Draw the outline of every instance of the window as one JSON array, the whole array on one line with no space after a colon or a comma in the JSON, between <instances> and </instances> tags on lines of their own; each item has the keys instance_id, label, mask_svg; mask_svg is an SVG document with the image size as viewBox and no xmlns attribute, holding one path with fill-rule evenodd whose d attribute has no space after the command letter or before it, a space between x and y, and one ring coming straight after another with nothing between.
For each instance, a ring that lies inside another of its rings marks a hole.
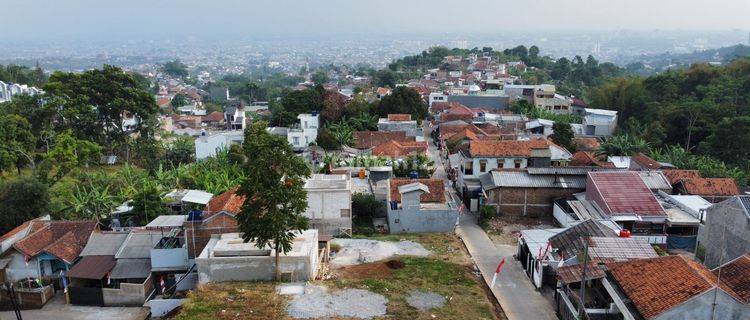
<instances>
[{"instance_id":1,"label":"window","mask_svg":"<svg viewBox=\"0 0 750 320\"><path fill-rule=\"evenodd\" d=\"M487 160L480 160L479 162L480 168L480 172L482 173L486 172L487 166Z\"/></svg>"},{"instance_id":2,"label":"window","mask_svg":"<svg viewBox=\"0 0 750 320\"><path fill-rule=\"evenodd\" d=\"M293 137L293 145L299 145L299 137Z\"/></svg>"},{"instance_id":3,"label":"window","mask_svg":"<svg viewBox=\"0 0 750 320\"><path fill-rule=\"evenodd\" d=\"M514 160L514 164L515 168L521 168L522 162L522 160L518 159L516 160Z\"/></svg>"},{"instance_id":4,"label":"window","mask_svg":"<svg viewBox=\"0 0 750 320\"><path fill-rule=\"evenodd\" d=\"M504 161L505 163L504 159L498 159L497 162L497 167L501 169L504 168Z\"/></svg>"},{"instance_id":5,"label":"window","mask_svg":"<svg viewBox=\"0 0 750 320\"><path fill-rule=\"evenodd\" d=\"M464 164L464 174L467 175L473 175L473 162L469 161Z\"/></svg>"},{"instance_id":6,"label":"window","mask_svg":"<svg viewBox=\"0 0 750 320\"><path fill-rule=\"evenodd\" d=\"M348 209L341 209L340 211L340 215L342 218L346 218L350 217L350 210Z\"/></svg>"}]
</instances>

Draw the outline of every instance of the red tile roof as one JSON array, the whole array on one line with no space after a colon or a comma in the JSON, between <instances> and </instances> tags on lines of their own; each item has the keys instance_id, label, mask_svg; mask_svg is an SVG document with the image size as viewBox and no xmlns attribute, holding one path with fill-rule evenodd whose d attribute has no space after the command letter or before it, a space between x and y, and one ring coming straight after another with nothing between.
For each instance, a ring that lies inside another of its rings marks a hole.
<instances>
[{"instance_id":1,"label":"red tile roof","mask_svg":"<svg viewBox=\"0 0 750 320\"><path fill-rule=\"evenodd\" d=\"M392 179L390 182L390 200L400 202L401 200L401 195L398 189L399 186L405 185L417 182L421 183L427 186L430 192L428 193L423 193L419 199L423 202L445 202L445 188L444 181L439 179Z\"/></svg>"},{"instance_id":2,"label":"red tile roof","mask_svg":"<svg viewBox=\"0 0 750 320\"><path fill-rule=\"evenodd\" d=\"M602 161L598 159L593 153L584 151L577 151L572 155L571 159L570 166L594 166L606 168L614 168L614 164L606 161Z\"/></svg>"},{"instance_id":3,"label":"red tile roof","mask_svg":"<svg viewBox=\"0 0 750 320\"><path fill-rule=\"evenodd\" d=\"M42 219L42 217L40 217L25 222L9 231L0 237L0 242L4 241L29 228L33 221L37 221ZM33 230L32 229L29 233L33 232Z\"/></svg>"},{"instance_id":4,"label":"red tile roof","mask_svg":"<svg viewBox=\"0 0 750 320\"><path fill-rule=\"evenodd\" d=\"M367 149L372 148L392 140L399 142L410 141L415 141L415 137L407 137L405 131L358 131L354 132L355 148L360 149Z\"/></svg>"},{"instance_id":5,"label":"red tile roof","mask_svg":"<svg viewBox=\"0 0 750 320\"><path fill-rule=\"evenodd\" d=\"M471 142L470 150L470 154L475 157L530 157L532 149L544 149L554 144L545 138L534 138L536 139L524 140L478 141Z\"/></svg>"},{"instance_id":6,"label":"red tile roof","mask_svg":"<svg viewBox=\"0 0 750 320\"><path fill-rule=\"evenodd\" d=\"M750 301L750 256L746 253L738 258L725 264L719 268L712 270L712 273L718 277L719 275L719 271L721 271L721 282L731 290L731 293L741 301L746 304Z\"/></svg>"},{"instance_id":7,"label":"red tile roof","mask_svg":"<svg viewBox=\"0 0 750 320\"><path fill-rule=\"evenodd\" d=\"M390 121L411 121L411 115L409 114L388 114L387 118L389 122Z\"/></svg>"},{"instance_id":8,"label":"red tile roof","mask_svg":"<svg viewBox=\"0 0 750 320\"><path fill-rule=\"evenodd\" d=\"M681 182L686 192L691 195L710 196L729 196L738 195L741 193L738 185L732 178L701 178L699 179L683 179Z\"/></svg>"},{"instance_id":9,"label":"red tile roof","mask_svg":"<svg viewBox=\"0 0 750 320\"><path fill-rule=\"evenodd\" d=\"M224 121L224 115L223 113L218 111L214 111L207 115L202 117L202 121L205 122L219 122Z\"/></svg>"},{"instance_id":10,"label":"red tile roof","mask_svg":"<svg viewBox=\"0 0 750 320\"><path fill-rule=\"evenodd\" d=\"M240 212L245 200L244 196L237 195L236 193L240 186L237 186L219 195L212 198L207 205L207 209L203 212L202 218L205 219L217 213L222 211L231 213L236 214Z\"/></svg>"},{"instance_id":11,"label":"red tile roof","mask_svg":"<svg viewBox=\"0 0 750 320\"><path fill-rule=\"evenodd\" d=\"M672 169L664 170L663 173L670 183L670 184L674 185L681 180L686 179L691 179L702 178L698 170L690 170Z\"/></svg>"},{"instance_id":12,"label":"red tile roof","mask_svg":"<svg viewBox=\"0 0 750 320\"><path fill-rule=\"evenodd\" d=\"M89 239L91 232L95 230L97 225L96 221L33 221L32 232L14 244L14 248L23 254L33 257L44 251L55 256L68 263L72 263L78 256Z\"/></svg>"},{"instance_id":13,"label":"red tile roof","mask_svg":"<svg viewBox=\"0 0 750 320\"><path fill-rule=\"evenodd\" d=\"M652 319L673 308L684 303L690 299L711 289L715 284L704 267L681 256L666 256L657 258L633 260L627 262L611 263L606 264L610 273L631 301L640 314L647 319Z\"/></svg>"},{"instance_id":14,"label":"red tile roof","mask_svg":"<svg viewBox=\"0 0 750 320\"><path fill-rule=\"evenodd\" d=\"M662 171L672 185L681 185L684 192L692 195L711 196L731 196L741 194L739 187L733 179L729 178L703 178L698 170L683 170L672 169Z\"/></svg>"},{"instance_id":15,"label":"red tile roof","mask_svg":"<svg viewBox=\"0 0 750 320\"><path fill-rule=\"evenodd\" d=\"M427 153L428 146L427 142L423 141L419 142L399 142L392 140L377 146L372 150L372 154L376 156L385 156L394 158L403 157L410 155L419 154L423 154Z\"/></svg>"},{"instance_id":16,"label":"red tile roof","mask_svg":"<svg viewBox=\"0 0 750 320\"><path fill-rule=\"evenodd\" d=\"M646 216L666 216L665 212L657 200L638 174L634 172L608 172L588 172L587 195L587 199L589 192L595 195L592 199L597 203L602 210L611 215L626 214L634 214Z\"/></svg>"},{"instance_id":17,"label":"red tile roof","mask_svg":"<svg viewBox=\"0 0 750 320\"><path fill-rule=\"evenodd\" d=\"M601 146L599 142L596 138L588 137L576 137L573 139L573 143L579 151L597 151L600 147Z\"/></svg>"}]
</instances>

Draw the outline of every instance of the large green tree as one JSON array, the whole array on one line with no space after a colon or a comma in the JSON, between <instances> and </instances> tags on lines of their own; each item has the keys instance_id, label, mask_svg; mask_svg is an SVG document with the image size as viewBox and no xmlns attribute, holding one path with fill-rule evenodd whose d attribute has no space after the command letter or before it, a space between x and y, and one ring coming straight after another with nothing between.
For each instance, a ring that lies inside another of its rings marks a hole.
<instances>
[{"instance_id":1,"label":"large green tree","mask_svg":"<svg viewBox=\"0 0 750 320\"><path fill-rule=\"evenodd\" d=\"M557 144L564 147L571 152L575 152L575 146L573 143L573 139L574 135L570 124L568 123L558 121L553 124L553 129L554 133L550 137L551 140Z\"/></svg>"},{"instance_id":2,"label":"large green tree","mask_svg":"<svg viewBox=\"0 0 750 320\"><path fill-rule=\"evenodd\" d=\"M427 105L422 100L420 95L414 89L402 86L393 90L391 94L386 96L381 99L378 105L374 110L376 114L382 117L385 117L389 114L411 114L413 119L421 122L428 114Z\"/></svg>"},{"instance_id":3,"label":"large green tree","mask_svg":"<svg viewBox=\"0 0 750 320\"><path fill-rule=\"evenodd\" d=\"M4 233L28 220L36 218L49 213L49 208L50 200L48 187L45 184L30 178L20 178L3 183L0 187L0 228L0 233Z\"/></svg>"},{"instance_id":4,"label":"large green tree","mask_svg":"<svg viewBox=\"0 0 750 320\"><path fill-rule=\"evenodd\" d=\"M254 242L258 248L272 246L275 256L276 279L280 281L279 255L290 251L297 233L308 228L308 220L303 214L307 206L307 193L303 187L305 179L310 176L310 170L302 158L296 155L287 141L282 137L271 135L266 130L267 123L261 121L254 124L246 130L243 148L244 160L242 164L246 177L237 192L246 199L238 216L239 227L245 241Z\"/></svg>"},{"instance_id":5,"label":"large green tree","mask_svg":"<svg viewBox=\"0 0 750 320\"><path fill-rule=\"evenodd\" d=\"M183 78L188 76L188 71L187 66L178 59L171 61L165 63L162 68L162 71L171 76L176 77Z\"/></svg>"},{"instance_id":6,"label":"large green tree","mask_svg":"<svg viewBox=\"0 0 750 320\"><path fill-rule=\"evenodd\" d=\"M101 69L90 70L82 73L67 73L57 72L52 75L44 88L48 95L52 97L48 103L56 107L59 111L54 120L60 126L65 129L71 129L76 138L91 141L107 147L111 151L125 144L131 131L123 126L123 120L129 117L134 117L138 119L135 131L144 134L151 134L155 128L157 115L159 110L154 98L142 84L133 76L116 67L106 65Z\"/></svg>"}]
</instances>

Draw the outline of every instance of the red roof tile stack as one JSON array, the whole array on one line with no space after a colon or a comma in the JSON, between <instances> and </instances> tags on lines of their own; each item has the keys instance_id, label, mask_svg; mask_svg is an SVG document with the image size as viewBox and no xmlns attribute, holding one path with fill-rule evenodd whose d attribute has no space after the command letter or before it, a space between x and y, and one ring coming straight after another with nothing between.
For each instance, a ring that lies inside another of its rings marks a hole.
<instances>
[{"instance_id":1,"label":"red roof tile stack","mask_svg":"<svg viewBox=\"0 0 750 320\"><path fill-rule=\"evenodd\" d=\"M387 118L389 122L390 121L411 121L411 115L409 114L388 114Z\"/></svg>"}]
</instances>

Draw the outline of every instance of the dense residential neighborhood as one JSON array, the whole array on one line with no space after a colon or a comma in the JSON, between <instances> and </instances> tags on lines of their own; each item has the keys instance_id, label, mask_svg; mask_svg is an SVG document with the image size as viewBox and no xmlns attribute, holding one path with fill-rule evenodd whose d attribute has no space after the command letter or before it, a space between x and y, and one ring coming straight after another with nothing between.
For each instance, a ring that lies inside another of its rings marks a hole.
<instances>
[{"instance_id":1,"label":"dense residential neighborhood","mask_svg":"<svg viewBox=\"0 0 750 320\"><path fill-rule=\"evenodd\" d=\"M605 58L624 54L602 51L601 43L564 54L549 43L572 42L554 33L519 44L467 45L467 40L453 40L450 47L425 41L409 55L383 48L361 55L356 40L346 53L323 47L316 56L296 47L244 47L247 56L237 57L216 47L208 63L189 51L124 58L101 53L80 60L116 62L74 70L72 57L58 58L71 68L50 67L39 62L0 67L0 319L512 319L613 320L750 319L750 57L742 44L732 50L704 48L707 40L696 41L698 61L640 55L637 62L615 63ZM123 41L120 51L136 43Z\"/></svg>"}]
</instances>

